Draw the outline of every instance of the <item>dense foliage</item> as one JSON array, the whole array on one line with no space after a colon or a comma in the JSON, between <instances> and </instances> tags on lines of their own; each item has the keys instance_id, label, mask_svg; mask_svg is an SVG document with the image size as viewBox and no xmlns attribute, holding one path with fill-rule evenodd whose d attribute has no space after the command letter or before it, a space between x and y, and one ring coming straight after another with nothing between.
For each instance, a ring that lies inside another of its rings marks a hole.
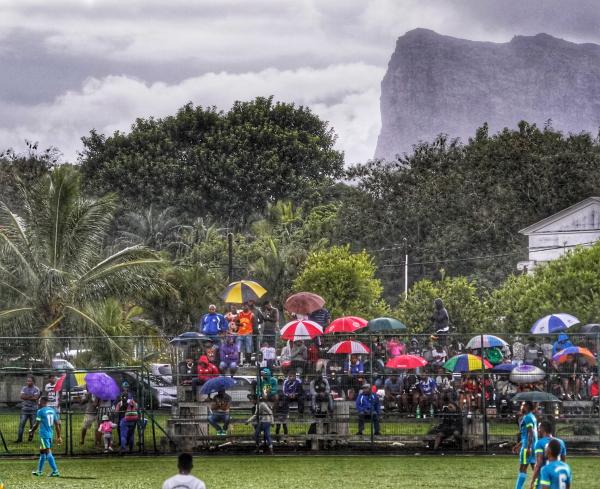
<instances>
[{"instance_id":1,"label":"dense foliage","mask_svg":"<svg viewBox=\"0 0 600 489\"><path fill-rule=\"evenodd\" d=\"M86 188L93 193L117 192L124 203L139 207L147 207L150 203L161 208L171 206L189 216L210 216L224 223L238 224L253 213L262 212L270 202L291 198L309 201L319 196L320 189L331 185L342 169L344 155L333 148L336 138L331 128L307 108L285 103L276 103L270 98L258 98L249 102L236 102L228 112L187 104L176 115L158 119L138 119L127 134L119 132L106 136L93 131L83 139L84 147L81 160L81 168Z\"/></svg>"},{"instance_id":2,"label":"dense foliage","mask_svg":"<svg viewBox=\"0 0 600 489\"><path fill-rule=\"evenodd\" d=\"M135 299L152 290L159 290L162 284L158 272L163 263L152 250L138 246L128 247L106 256L104 248L104 239L113 219L116 203L114 196L110 194L94 201L81 195L78 174L71 167L63 166L44 176L29 188L20 187L23 198L21 206L24 210L21 216L13 213L6 203L0 201L0 329L3 335L33 335L49 339L58 335L79 334L109 337L107 333L89 313L89 308L108 299ZM44 340L42 354L47 358L52 352L51 342Z\"/></svg>"},{"instance_id":3,"label":"dense foliage","mask_svg":"<svg viewBox=\"0 0 600 489\"><path fill-rule=\"evenodd\" d=\"M484 125L466 145L441 136L434 141L418 145L413 153L394 162L373 161L350 169L348 174L358 184L353 198L346 201L340 216L346 238L350 238L355 248L377 249L402 245L404 237L408 240L411 282L424 277L439 278L439 269L443 268L451 275L463 275L476 278L483 285L490 287L498 284L515 269L516 262L527 257L526 241L517 231L592 195L600 194L600 178L592 178L600 172L600 143L586 134L565 136L549 127L541 129L522 121L517 130L506 129L491 136ZM379 254L379 265L399 265L403 254L402 248ZM399 284L385 276L389 297L399 293Z\"/></svg>"},{"instance_id":4,"label":"dense foliage","mask_svg":"<svg viewBox=\"0 0 600 489\"><path fill-rule=\"evenodd\" d=\"M311 291L319 294L326 300L327 306L334 318L349 315L371 318L384 315L387 311L387 306L381 297L383 289L380 281L374 277L376 268L371 257L366 252L356 253L351 253L348 246L335 247L326 250L314 251L308 258L303 269L294 282L294 291Z\"/></svg>"}]
</instances>

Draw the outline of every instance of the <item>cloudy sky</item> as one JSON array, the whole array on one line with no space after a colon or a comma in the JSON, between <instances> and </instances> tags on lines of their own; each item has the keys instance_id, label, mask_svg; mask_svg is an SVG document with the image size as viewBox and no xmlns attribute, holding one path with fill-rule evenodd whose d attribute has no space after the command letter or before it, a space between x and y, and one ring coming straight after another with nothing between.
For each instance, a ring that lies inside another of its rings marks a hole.
<instances>
[{"instance_id":1,"label":"cloudy sky","mask_svg":"<svg viewBox=\"0 0 600 489\"><path fill-rule=\"evenodd\" d=\"M104 133L128 129L136 117L172 115L186 101L227 109L234 100L247 100L259 95L274 95L276 99L308 105L333 125L339 136L338 146L345 151L347 164L372 158L380 125L379 106L379 85L397 38L416 26L430 28L444 34L476 40L507 41L516 34L549 33L572 41L600 43L600 11L595 0L299 0L0 0L0 148L22 149L24 139L39 141L42 146L55 145L63 152L65 160L75 160L81 137L94 128Z\"/></svg>"}]
</instances>

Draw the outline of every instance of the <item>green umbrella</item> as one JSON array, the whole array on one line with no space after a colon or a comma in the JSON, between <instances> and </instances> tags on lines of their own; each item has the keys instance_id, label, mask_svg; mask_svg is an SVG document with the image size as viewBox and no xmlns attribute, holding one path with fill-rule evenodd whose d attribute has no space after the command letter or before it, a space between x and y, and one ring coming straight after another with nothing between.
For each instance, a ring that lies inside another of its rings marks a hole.
<instances>
[{"instance_id":1,"label":"green umbrella","mask_svg":"<svg viewBox=\"0 0 600 489\"><path fill-rule=\"evenodd\" d=\"M513 401L518 402L528 402L526 401L535 402L561 402L557 397L547 392L535 391L530 391L526 392L521 392L514 396Z\"/></svg>"},{"instance_id":2,"label":"green umbrella","mask_svg":"<svg viewBox=\"0 0 600 489\"><path fill-rule=\"evenodd\" d=\"M367 327L369 332L396 331L403 331L407 329L407 328L403 323L398 320L393 318L381 317L369 321Z\"/></svg>"}]
</instances>

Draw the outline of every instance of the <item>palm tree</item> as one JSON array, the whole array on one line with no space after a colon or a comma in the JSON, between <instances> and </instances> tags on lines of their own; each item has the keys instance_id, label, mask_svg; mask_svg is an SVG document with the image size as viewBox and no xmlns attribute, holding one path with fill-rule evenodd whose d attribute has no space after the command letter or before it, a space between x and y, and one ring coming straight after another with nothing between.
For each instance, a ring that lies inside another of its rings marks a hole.
<instances>
[{"instance_id":1,"label":"palm tree","mask_svg":"<svg viewBox=\"0 0 600 489\"><path fill-rule=\"evenodd\" d=\"M268 290L273 301L277 307L282 308L284 301L291 289L292 283L297 274L299 269L306 259L307 251L290 243L278 243L269 237L266 248L262 249L260 257L250 266L252 277L258 281Z\"/></svg>"},{"instance_id":2,"label":"palm tree","mask_svg":"<svg viewBox=\"0 0 600 489\"><path fill-rule=\"evenodd\" d=\"M163 210L158 210L151 205L148 209L138 212L133 211L125 213L121 221L118 232L117 243L125 246L138 245L142 245L157 250L176 250L183 245L180 238L180 224L174 216L174 208L168 207Z\"/></svg>"},{"instance_id":3,"label":"palm tree","mask_svg":"<svg viewBox=\"0 0 600 489\"><path fill-rule=\"evenodd\" d=\"M112 194L92 201L81 194L77 170L63 165L27 189L21 188L24 209L22 217L13 213L4 202L0 202L0 334L15 336L37 336L50 340L59 334L65 336L69 334L107 336L101 325L86 312L90 307L111 297L119 299L136 299L142 295L164 287L158 274L164 263L153 251L138 245L125 248L108 256L103 255L103 245L116 209L116 199ZM49 359L55 347L51 341L42 341L36 352Z\"/></svg>"}]
</instances>

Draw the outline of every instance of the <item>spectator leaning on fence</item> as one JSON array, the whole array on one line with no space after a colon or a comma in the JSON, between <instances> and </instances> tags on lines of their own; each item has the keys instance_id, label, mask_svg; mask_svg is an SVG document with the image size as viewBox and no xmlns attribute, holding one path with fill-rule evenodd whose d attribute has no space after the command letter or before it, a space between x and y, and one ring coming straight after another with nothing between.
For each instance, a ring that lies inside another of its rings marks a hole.
<instances>
[{"instance_id":1,"label":"spectator leaning on fence","mask_svg":"<svg viewBox=\"0 0 600 489\"><path fill-rule=\"evenodd\" d=\"M255 427L255 433L256 453L260 453L260 436L262 432L264 435L264 441L267 446L269 453L273 454L273 445L270 432L274 420L273 416L273 412L266 400L256 396L252 396L255 403L253 416L250 417L246 422L246 424L253 424Z\"/></svg>"},{"instance_id":2,"label":"spectator leaning on fence","mask_svg":"<svg viewBox=\"0 0 600 489\"><path fill-rule=\"evenodd\" d=\"M178 474L166 480L163 484L162 489L206 489L204 482L191 475L191 472L193 468L193 456L187 453L181 453L178 458Z\"/></svg>"},{"instance_id":3,"label":"spectator leaning on fence","mask_svg":"<svg viewBox=\"0 0 600 489\"><path fill-rule=\"evenodd\" d=\"M35 384L33 376L29 375L28 374L25 386L21 389L20 398L22 401L20 418L16 443L21 443L23 440L24 428L28 420L30 430L35 423L38 401L42 392ZM31 434L28 437L28 441L31 442L33 438Z\"/></svg>"},{"instance_id":4,"label":"spectator leaning on fence","mask_svg":"<svg viewBox=\"0 0 600 489\"><path fill-rule=\"evenodd\" d=\"M97 421L97 413L99 401L97 398L88 392L82 399L80 403L85 405L84 412L84 418L81 430L80 445L84 445L87 432L94 424L98 424ZM99 446L99 435L96 435L96 445Z\"/></svg>"},{"instance_id":5,"label":"spectator leaning on fence","mask_svg":"<svg viewBox=\"0 0 600 489\"><path fill-rule=\"evenodd\" d=\"M357 435L362 436L364 430L365 422L373 423L374 436L380 435L380 427L379 423L380 407L379 398L377 394L373 393L370 384L364 384L359 394L356 399L356 408L358 415L358 430Z\"/></svg>"}]
</instances>

